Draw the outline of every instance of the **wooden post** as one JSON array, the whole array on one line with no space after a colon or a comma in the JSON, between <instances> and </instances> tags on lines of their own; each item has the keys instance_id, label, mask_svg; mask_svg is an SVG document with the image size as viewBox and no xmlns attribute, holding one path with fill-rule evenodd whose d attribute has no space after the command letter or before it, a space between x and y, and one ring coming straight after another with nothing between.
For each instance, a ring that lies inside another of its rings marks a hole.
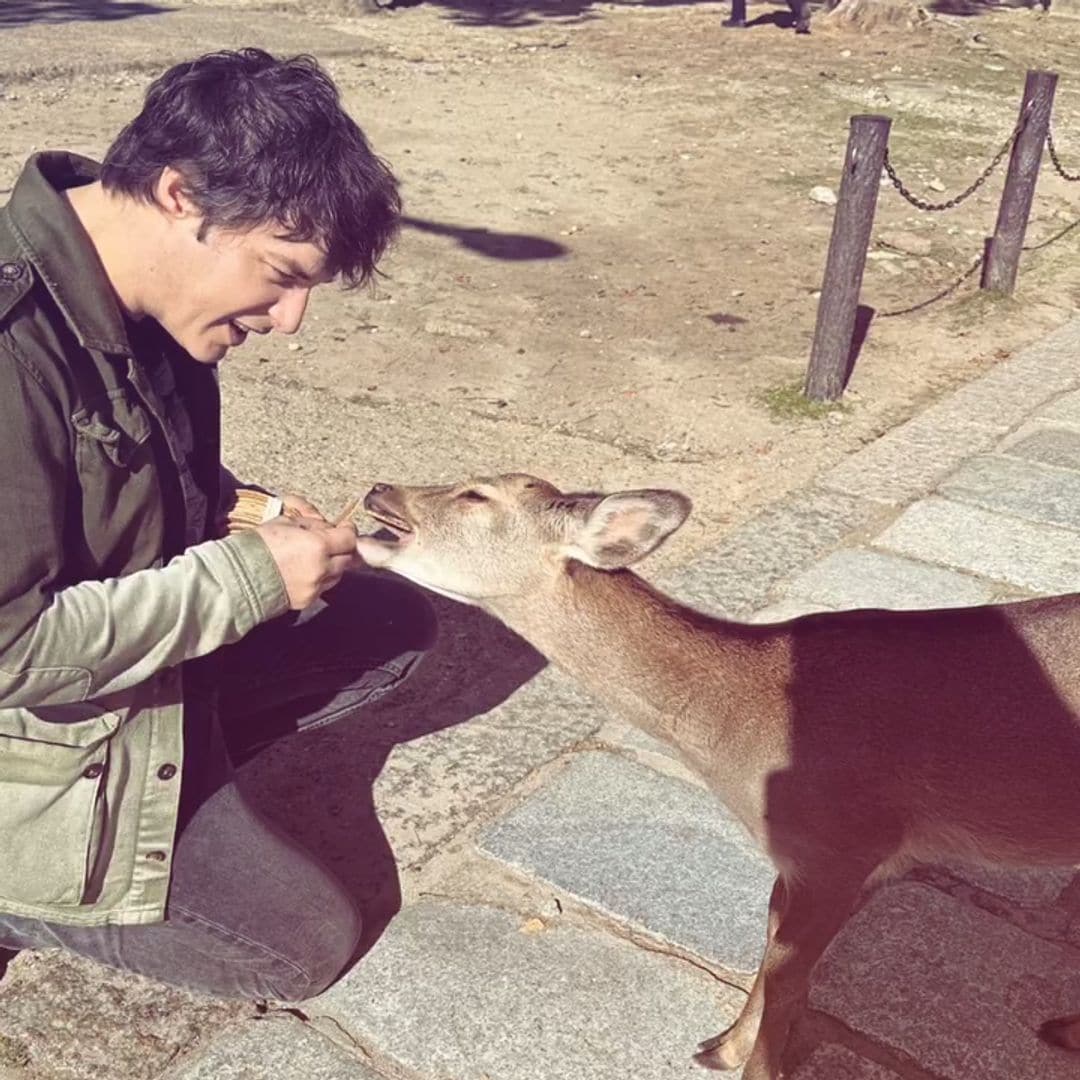
<instances>
[{"instance_id":1,"label":"wooden post","mask_svg":"<svg viewBox=\"0 0 1080 1080\"><path fill-rule=\"evenodd\" d=\"M815 332L804 392L812 400L836 400L841 396L849 370L849 361L859 296L891 121L887 116L859 115L851 118L849 137L818 310Z\"/></svg>"},{"instance_id":2,"label":"wooden post","mask_svg":"<svg viewBox=\"0 0 1080 1080\"><path fill-rule=\"evenodd\" d=\"M723 22L721 26L728 27L745 27L746 23L746 0L732 0L731 11L728 19Z\"/></svg>"},{"instance_id":3,"label":"wooden post","mask_svg":"<svg viewBox=\"0 0 1080 1080\"><path fill-rule=\"evenodd\" d=\"M1013 145L994 234L989 240L981 278L981 289L1011 294L1014 290L1025 234L1048 130L1057 79L1056 72L1028 71L1019 116L1027 119Z\"/></svg>"}]
</instances>

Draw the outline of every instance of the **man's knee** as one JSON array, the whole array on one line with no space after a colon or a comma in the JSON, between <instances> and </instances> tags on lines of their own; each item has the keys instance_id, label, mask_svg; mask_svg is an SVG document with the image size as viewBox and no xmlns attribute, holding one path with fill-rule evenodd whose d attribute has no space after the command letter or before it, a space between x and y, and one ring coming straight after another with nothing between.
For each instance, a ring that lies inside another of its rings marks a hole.
<instances>
[{"instance_id":1,"label":"man's knee","mask_svg":"<svg viewBox=\"0 0 1080 1080\"><path fill-rule=\"evenodd\" d=\"M371 629L378 628L379 649L388 655L423 654L432 648L437 638L438 624L432 604L422 591L405 580L386 573L348 573L337 586L324 596L328 609L343 619L349 619Z\"/></svg>"},{"instance_id":2,"label":"man's knee","mask_svg":"<svg viewBox=\"0 0 1080 1080\"><path fill-rule=\"evenodd\" d=\"M297 955L281 972L271 993L265 995L283 1001L302 1001L317 996L340 978L356 956L362 931L362 919L355 904L340 887L335 887L329 895L297 898L303 909L297 911L298 934Z\"/></svg>"}]
</instances>

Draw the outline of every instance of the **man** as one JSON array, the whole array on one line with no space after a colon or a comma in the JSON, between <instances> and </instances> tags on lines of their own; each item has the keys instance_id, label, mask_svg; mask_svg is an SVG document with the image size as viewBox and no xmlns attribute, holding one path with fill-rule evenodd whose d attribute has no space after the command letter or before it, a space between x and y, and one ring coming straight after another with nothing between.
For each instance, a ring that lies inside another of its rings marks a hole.
<instances>
[{"instance_id":1,"label":"man","mask_svg":"<svg viewBox=\"0 0 1080 1080\"><path fill-rule=\"evenodd\" d=\"M352 958L360 932L352 898L324 868L253 813L233 783L230 763L279 733L328 724L387 691L408 674L432 641L433 622L425 600L396 582L347 572L357 564L354 527L330 524L305 498L284 496L285 516L230 531L223 515L235 503L237 481L220 466L216 364L250 335L298 330L312 287L339 278L351 285L367 281L396 229L400 210L396 181L342 108L334 85L310 57L280 61L256 49L212 54L170 69L149 88L143 110L121 133L100 165L67 153L31 157L0 217L0 476L6 504L0 519L0 947L60 946L145 975L220 995L302 999L326 987Z\"/></svg>"}]
</instances>

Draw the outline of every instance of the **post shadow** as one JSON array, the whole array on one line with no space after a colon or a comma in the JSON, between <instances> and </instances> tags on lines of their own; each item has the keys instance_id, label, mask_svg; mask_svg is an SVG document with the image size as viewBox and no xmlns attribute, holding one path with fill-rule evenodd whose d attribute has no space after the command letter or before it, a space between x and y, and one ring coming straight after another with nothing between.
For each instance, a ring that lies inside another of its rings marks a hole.
<instances>
[{"instance_id":1,"label":"post shadow","mask_svg":"<svg viewBox=\"0 0 1080 1080\"><path fill-rule=\"evenodd\" d=\"M874 307L861 303L857 305L851 342L842 377L842 387L846 388L864 344L868 336L870 327L876 312Z\"/></svg>"}]
</instances>

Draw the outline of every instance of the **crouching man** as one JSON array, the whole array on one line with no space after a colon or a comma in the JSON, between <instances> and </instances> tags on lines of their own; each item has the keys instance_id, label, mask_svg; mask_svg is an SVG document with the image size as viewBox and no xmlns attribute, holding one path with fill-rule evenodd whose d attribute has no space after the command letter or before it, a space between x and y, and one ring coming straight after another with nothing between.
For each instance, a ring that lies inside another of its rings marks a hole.
<instances>
[{"instance_id":1,"label":"crouching man","mask_svg":"<svg viewBox=\"0 0 1080 1080\"><path fill-rule=\"evenodd\" d=\"M351 959L359 937L359 917L349 894L326 869L257 816L233 783L232 765L274 736L346 718L405 679L434 638L427 601L403 584L356 572L355 529L330 523L302 496L283 496L284 515L231 532L223 516L236 501L237 481L221 466L216 364L251 334L296 332L313 288L338 278L350 286L367 281L397 228L400 208L396 181L341 106L335 86L311 58L279 59L248 49L212 54L172 68L150 86L141 113L119 134L101 165L69 153L40 153L29 160L0 218L0 467L6 506L0 518L0 947L62 947L127 970L216 995L302 999L326 987Z\"/></svg>"}]
</instances>

